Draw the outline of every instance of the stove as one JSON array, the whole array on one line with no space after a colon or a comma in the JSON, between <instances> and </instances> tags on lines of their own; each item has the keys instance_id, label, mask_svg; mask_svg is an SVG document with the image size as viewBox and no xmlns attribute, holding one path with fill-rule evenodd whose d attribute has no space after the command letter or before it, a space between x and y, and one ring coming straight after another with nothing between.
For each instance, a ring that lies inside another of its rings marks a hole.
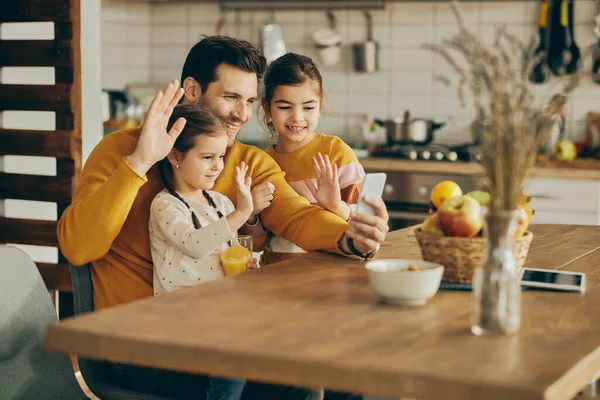
<instances>
[{"instance_id":1,"label":"stove","mask_svg":"<svg viewBox=\"0 0 600 400\"><path fill-rule=\"evenodd\" d=\"M422 145L410 144L379 145L370 152L370 156L375 157L404 159L418 161L473 162L479 162L481 158L479 146L472 144L448 145L431 143Z\"/></svg>"}]
</instances>

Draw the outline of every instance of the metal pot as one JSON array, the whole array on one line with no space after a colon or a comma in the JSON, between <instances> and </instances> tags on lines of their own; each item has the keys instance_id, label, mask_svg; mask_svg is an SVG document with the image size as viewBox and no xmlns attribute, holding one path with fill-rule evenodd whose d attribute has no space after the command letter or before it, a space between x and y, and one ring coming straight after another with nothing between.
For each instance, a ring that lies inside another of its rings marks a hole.
<instances>
[{"instance_id":1,"label":"metal pot","mask_svg":"<svg viewBox=\"0 0 600 400\"><path fill-rule=\"evenodd\" d=\"M386 133L389 144L429 144L433 139L434 131L444 126L446 123L438 123L430 119L423 119L419 118L415 119L410 119L410 113L408 110L404 112L403 118L396 118L384 120L374 120L380 125L386 127Z\"/></svg>"},{"instance_id":2,"label":"metal pot","mask_svg":"<svg viewBox=\"0 0 600 400\"><path fill-rule=\"evenodd\" d=\"M367 40L358 42L352 44L353 58L353 63L355 71L369 73L375 72L379 70L379 43L373 40L372 25L372 18L369 12L365 11L364 13L367 20Z\"/></svg>"}]
</instances>

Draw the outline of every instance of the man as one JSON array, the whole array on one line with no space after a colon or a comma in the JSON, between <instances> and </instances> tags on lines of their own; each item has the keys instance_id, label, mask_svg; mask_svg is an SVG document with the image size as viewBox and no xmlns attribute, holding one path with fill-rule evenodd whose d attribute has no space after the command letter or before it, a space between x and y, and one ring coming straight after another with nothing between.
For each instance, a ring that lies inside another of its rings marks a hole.
<instances>
[{"instance_id":1,"label":"man","mask_svg":"<svg viewBox=\"0 0 600 400\"><path fill-rule=\"evenodd\" d=\"M165 92L157 94L158 110L167 120L177 102L201 104L212 109L227 123L229 142L224 168L213 189L227 196L235 203L234 167L243 161L249 166L248 174L252 177L255 211L266 228L306 250L324 250L341 254L367 257L373 254L386 236L388 215L382 200L370 201L376 210L376 216L353 216L351 224L357 231L348 230L350 225L335 215L309 203L289 186L276 162L259 149L235 141L240 130L252 115L252 107L257 98L257 88L266 66L265 58L248 42L221 36L203 38L190 50L182 71L183 88L178 89L178 82L170 83ZM179 120L167 134L163 125L150 129L146 124L140 128L114 132L104 138L91 153L82 172L81 179L71 205L66 209L58 223L58 237L61 251L72 264L79 265L91 262L95 309L99 309L124 303L153 295L152 286L152 267L148 228L150 204L155 196L163 187L154 165L167 155L186 121Z\"/></svg>"}]
</instances>

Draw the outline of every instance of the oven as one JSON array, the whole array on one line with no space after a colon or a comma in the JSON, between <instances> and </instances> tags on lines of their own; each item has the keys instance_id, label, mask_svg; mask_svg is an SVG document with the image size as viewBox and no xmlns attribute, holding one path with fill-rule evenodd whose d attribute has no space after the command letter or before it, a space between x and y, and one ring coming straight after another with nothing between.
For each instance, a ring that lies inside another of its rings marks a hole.
<instances>
[{"instance_id":1,"label":"oven","mask_svg":"<svg viewBox=\"0 0 600 400\"><path fill-rule=\"evenodd\" d=\"M464 193L477 189L481 176L471 175L463 175L447 173L396 172L386 172L387 178L383 196L389 215L389 224L390 230L396 230L422 223L429 216L429 212L430 193L434 186L441 181L446 180L450 180L456 182L462 189ZM382 172L380 171L368 170L365 172Z\"/></svg>"}]
</instances>

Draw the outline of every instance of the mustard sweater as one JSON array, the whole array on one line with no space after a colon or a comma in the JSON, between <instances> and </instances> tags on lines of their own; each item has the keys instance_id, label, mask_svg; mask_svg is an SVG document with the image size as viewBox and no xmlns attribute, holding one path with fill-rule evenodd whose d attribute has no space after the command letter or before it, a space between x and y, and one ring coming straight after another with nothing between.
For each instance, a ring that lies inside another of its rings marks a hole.
<instances>
[{"instance_id":1,"label":"mustard sweater","mask_svg":"<svg viewBox=\"0 0 600 400\"><path fill-rule=\"evenodd\" d=\"M140 130L136 128L114 132L104 137L91 153L85 165L71 205L65 211L58 222L57 234L61 251L72 264L79 265L92 262L91 272L94 289L94 306L99 309L124 303L153 295L152 268L148 226L151 202L163 186L154 167L144 176L138 175L123 158L134 150ZM311 204L292 189L287 183L283 173L275 161L258 148L237 142L228 151L225 160L225 166L213 189L227 196L235 205L236 201L235 182L235 167L243 160L249 165L249 173L255 185L267 181L273 183L276 188L271 206L265 209L260 215L263 225L275 234L290 240L306 250L323 250L340 253L338 242L349 225L339 217Z\"/></svg>"}]
</instances>

